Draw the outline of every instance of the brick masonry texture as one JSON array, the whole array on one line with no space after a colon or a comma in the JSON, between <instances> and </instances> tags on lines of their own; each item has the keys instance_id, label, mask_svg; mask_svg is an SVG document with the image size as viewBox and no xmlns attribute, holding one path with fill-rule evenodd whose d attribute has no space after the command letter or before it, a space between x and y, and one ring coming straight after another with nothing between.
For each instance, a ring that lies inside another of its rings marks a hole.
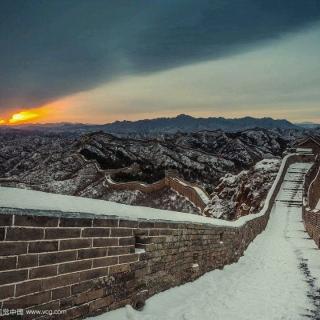
<instances>
[{"instance_id":1,"label":"brick masonry texture","mask_svg":"<svg viewBox=\"0 0 320 320\"><path fill-rule=\"evenodd\" d=\"M313 166L310 170L306 177L306 180L304 186L304 193L303 218L305 228L311 238L315 241L316 245L320 248L320 210L315 208L320 199L320 160L319 155Z\"/></svg>"},{"instance_id":2,"label":"brick masonry texture","mask_svg":"<svg viewBox=\"0 0 320 320\"><path fill-rule=\"evenodd\" d=\"M169 288L194 280L207 272L238 261L254 238L266 228L273 201L278 191L288 165L301 159L294 156L288 159L271 199L267 213L262 216L257 216L240 227L228 227L199 223L147 220L127 220L111 216L91 216L87 218L67 217L68 213L34 212L12 209L2 209L0 216L1 239L0 244L0 308L23 308L48 309L53 308L67 311L58 319L77 319L115 309L130 304L134 306L140 301Z\"/></svg>"},{"instance_id":3,"label":"brick masonry texture","mask_svg":"<svg viewBox=\"0 0 320 320\"><path fill-rule=\"evenodd\" d=\"M320 249L320 212L315 212L304 210L303 215L303 217L305 228L309 235L315 242L319 249Z\"/></svg>"}]
</instances>

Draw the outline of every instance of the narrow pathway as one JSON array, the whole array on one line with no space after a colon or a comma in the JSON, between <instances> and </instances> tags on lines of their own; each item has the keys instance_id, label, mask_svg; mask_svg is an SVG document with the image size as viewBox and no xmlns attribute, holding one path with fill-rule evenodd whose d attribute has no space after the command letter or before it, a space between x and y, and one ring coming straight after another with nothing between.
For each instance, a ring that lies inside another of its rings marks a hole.
<instances>
[{"instance_id":1,"label":"narrow pathway","mask_svg":"<svg viewBox=\"0 0 320 320\"><path fill-rule=\"evenodd\" d=\"M215 270L206 274L197 280L161 293L149 299L143 311L139 312L134 310L130 306L95 317L95 320L220 320L237 320L320 319L320 252L304 230L301 215L302 184L304 176L310 165L306 163L298 163L290 166L273 208L267 228L249 247L238 263L227 266L222 270Z\"/></svg>"}]
</instances>

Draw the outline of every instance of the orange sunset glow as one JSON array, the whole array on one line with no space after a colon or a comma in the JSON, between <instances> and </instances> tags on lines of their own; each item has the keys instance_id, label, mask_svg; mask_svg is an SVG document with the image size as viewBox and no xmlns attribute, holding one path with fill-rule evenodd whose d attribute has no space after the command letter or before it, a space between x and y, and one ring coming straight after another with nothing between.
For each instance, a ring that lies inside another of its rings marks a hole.
<instances>
[{"instance_id":1,"label":"orange sunset glow","mask_svg":"<svg viewBox=\"0 0 320 320\"><path fill-rule=\"evenodd\" d=\"M13 114L9 120L9 121L10 124L14 124L18 123L25 122L35 119L39 117L39 114L35 112L29 111L24 111L17 113Z\"/></svg>"},{"instance_id":2,"label":"orange sunset glow","mask_svg":"<svg viewBox=\"0 0 320 320\"><path fill-rule=\"evenodd\" d=\"M41 113L33 110L28 110L24 111L21 111L13 114L7 119L0 119L0 125L7 125L11 124L11 125L23 123L30 122L33 120L37 119L40 117Z\"/></svg>"},{"instance_id":3,"label":"orange sunset glow","mask_svg":"<svg viewBox=\"0 0 320 320\"><path fill-rule=\"evenodd\" d=\"M55 102L36 108L21 110L19 110L11 114L3 115L5 116L0 117L0 125L16 125L32 123L62 121L63 117L62 113L64 113L66 109L66 103Z\"/></svg>"}]
</instances>

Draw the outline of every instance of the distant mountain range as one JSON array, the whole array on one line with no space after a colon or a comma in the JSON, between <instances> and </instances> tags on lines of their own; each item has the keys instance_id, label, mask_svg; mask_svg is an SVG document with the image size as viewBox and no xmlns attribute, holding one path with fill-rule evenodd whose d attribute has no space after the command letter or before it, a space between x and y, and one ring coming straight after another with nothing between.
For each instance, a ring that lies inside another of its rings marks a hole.
<instances>
[{"instance_id":1,"label":"distant mountain range","mask_svg":"<svg viewBox=\"0 0 320 320\"><path fill-rule=\"evenodd\" d=\"M118 121L108 124L99 125L83 124L62 123L54 124L38 124L18 126L18 128L44 130L54 132L64 132L69 131L81 133L100 131L111 133L123 134L132 133L146 134L155 133L196 132L206 130L221 130L230 132L255 128L272 129L276 128L281 129L298 129L300 127L284 119L278 120L270 118L260 118L246 117L234 119L228 119L221 117L197 118L188 115L182 114L172 118L163 118L149 119L134 121Z\"/></svg>"},{"instance_id":2,"label":"distant mountain range","mask_svg":"<svg viewBox=\"0 0 320 320\"><path fill-rule=\"evenodd\" d=\"M320 128L320 124L315 123L311 122L304 122L302 123L294 123L298 126L306 129L311 129Z\"/></svg>"}]
</instances>

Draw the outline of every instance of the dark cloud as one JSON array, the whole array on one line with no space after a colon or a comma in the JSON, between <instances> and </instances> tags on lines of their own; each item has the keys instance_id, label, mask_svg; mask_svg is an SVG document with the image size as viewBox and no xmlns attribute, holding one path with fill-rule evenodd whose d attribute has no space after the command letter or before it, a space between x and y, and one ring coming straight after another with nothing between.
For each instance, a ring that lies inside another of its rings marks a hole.
<instances>
[{"instance_id":1,"label":"dark cloud","mask_svg":"<svg viewBox=\"0 0 320 320\"><path fill-rule=\"evenodd\" d=\"M320 18L320 0L121 0L2 0L0 10L0 110L18 106L26 107L39 105L64 95L93 87L103 81L109 81L121 75L156 71L236 53L261 41L278 37L288 32L292 32Z\"/></svg>"}]
</instances>

